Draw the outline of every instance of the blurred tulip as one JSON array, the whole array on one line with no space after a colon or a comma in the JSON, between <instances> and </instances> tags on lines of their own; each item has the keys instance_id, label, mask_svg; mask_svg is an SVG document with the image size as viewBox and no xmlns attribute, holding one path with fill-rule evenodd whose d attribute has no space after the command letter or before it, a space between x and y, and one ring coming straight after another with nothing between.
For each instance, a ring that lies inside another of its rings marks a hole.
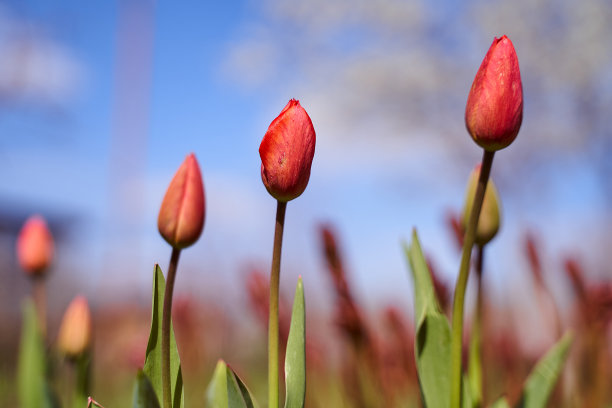
<instances>
[{"instance_id":1,"label":"blurred tulip","mask_svg":"<svg viewBox=\"0 0 612 408\"><path fill-rule=\"evenodd\" d=\"M21 230L17 240L17 255L19 263L23 270L28 274L32 276L38 276L43 274L52 261L54 250L53 238L44 219L40 215L36 215L29 218L24 225Z\"/></svg>"},{"instance_id":2,"label":"blurred tulip","mask_svg":"<svg viewBox=\"0 0 612 408\"><path fill-rule=\"evenodd\" d=\"M315 149L316 135L310 118L307 113L295 99L291 99L279 115L270 125L261 143L259 151L262 162L261 171L262 180L269 193L280 202L287 202L301 195L308 184Z\"/></svg>"},{"instance_id":3,"label":"blurred tulip","mask_svg":"<svg viewBox=\"0 0 612 408\"><path fill-rule=\"evenodd\" d=\"M68 307L63 317L58 336L58 348L63 354L71 358L75 358L83 354L90 347L92 326L91 315L88 303L84 296L76 296Z\"/></svg>"},{"instance_id":4,"label":"blurred tulip","mask_svg":"<svg viewBox=\"0 0 612 408\"><path fill-rule=\"evenodd\" d=\"M476 75L468 97L465 115L466 127L475 142L487 151L495 151L507 147L516 137L521 126L523 111L523 96L521 79L517 55L510 39L504 35L500 38L495 38L482 63Z\"/></svg>"},{"instance_id":5,"label":"blurred tulip","mask_svg":"<svg viewBox=\"0 0 612 408\"><path fill-rule=\"evenodd\" d=\"M496 236L500 226L500 210L498 194L494 184L490 178L488 181L476 232L475 243L481 246L486 244ZM472 210L472 206L480 172L480 165L477 165L470 175L466 192L466 197L464 207L463 216L461 221L464 232Z\"/></svg>"},{"instance_id":6,"label":"blurred tulip","mask_svg":"<svg viewBox=\"0 0 612 408\"><path fill-rule=\"evenodd\" d=\"M201 173L195 156L192 152L186 158L176 173L169 186L162 202L158 218L158 229L163 238L174 248L181 249L194 244L200 236L203 228L205 215L205 203L204 190Z\"/></svg>"}]
</instances>

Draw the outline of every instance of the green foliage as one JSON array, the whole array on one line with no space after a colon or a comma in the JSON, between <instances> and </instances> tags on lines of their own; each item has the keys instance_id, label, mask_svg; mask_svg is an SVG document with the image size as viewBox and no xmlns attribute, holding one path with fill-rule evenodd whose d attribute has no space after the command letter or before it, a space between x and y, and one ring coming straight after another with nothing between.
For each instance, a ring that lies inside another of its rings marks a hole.
<instances>
[{"instance_id":1,"label":"green foliage","mask_svg":"<svg viewBox=\"0 0 612 408\"><path fill-rule=\"evenodd\" d=\"M416 334L415 345L416 362L420 385L425 406L433 408L450 406L450 378L451 338L450 326L447 319L442 313L434 291L431 275L420 246L416 230L414 230L410 247L404 245L404 249L409 262L414 284Z\"/></svg>"},{"instance_id":2,"label":"green foliage","mask_svg":"<svg viewBox=\"0 0 612 408\"><path fill-rule=\"evenodd\" d=\"M216 367L212 378L206 392L206 406L210 408L259 408L247 387L228 365L223 360L219 360Z\"/></svg>"},{"instance_id":3,"label":"green foliage","mask_svg":"<svg viewBox=\"0 0 612 408\"><path fill-rule=\"evenodd\" d=\"M90 352L88 351L75 360L76 380L74 396L72 407L82 407L86 406L88 398L90 395L90 382L91 360Z\"/></svg>"},{"instance_id":4,"label":"green foliage","mask_svg":"<svg viewBox=\"0 0 612 408\"><path fill-rule=\"evenodd\" d=\"M46 374L46 357L44 344L39 325L35 307L32 301L29 299L25 301L23 308L23 322L20 347L18 361L18 395L21 408L51 408L59 406L57 399L47 383Z\"/></svg>"},{"instance_id":5,"label":"green foliage","mask_svg":"<svg viewBox=\"0 0 612 408\"><path fill-rule=\"evenodd\" d=\"M162 320L165 286L165 280L160 267L156 264L154 268L153 280L152 301L151 329L147 346L145 363L143 369L150 382L158 400L162 400L161 348L162 328ZM172 384L172 399L174 408L184 407L184 394L182 376L180 361L172 326L170 324L170 369Z\"/></svg>"},{"instance_id":6,"label":"green foliage","mask_svg":"<svg viewBox=\"0 0 612 408\"><path fill-rule=\"evenodd\" d=\"M132 408L160 408L159 401L153 386L145 373L141 370L139 370L134 388L133 399Z\"/></svg>"},{"instance_id":7,"label":"green foliage","mask_svg":"<svg viewBox=\"0 0 612 408\"><path fill-rule=\"evenodd\" d=\"M303 283L300 276L295 292L291 322L285 359L286 398L285 403L285 408L304 408L306 388L306 371L305 348L305 305Z\"/></svg>"},{"instance_id":8,"label":"green foliage","mask_svg":"<svg viewBox=\"0 0 612 408\"><path fill-rule=\"evenodd\" d=\"M516 407L525 408L542 408L546 406L547 402L561 372L571 345L573 340L572 334L568 332L542 357L530 374L526 382L519 402Z\"/></svg>"}]
</instances>

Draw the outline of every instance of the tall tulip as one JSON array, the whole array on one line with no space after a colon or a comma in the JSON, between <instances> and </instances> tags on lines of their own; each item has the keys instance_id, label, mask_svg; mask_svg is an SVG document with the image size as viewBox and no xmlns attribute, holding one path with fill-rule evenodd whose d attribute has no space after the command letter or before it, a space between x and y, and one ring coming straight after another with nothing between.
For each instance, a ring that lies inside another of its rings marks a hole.
<instances>
[{"instance_id":1,"label":"tall tulip","mask_svg":"<svg viewBox=\"0 0 612 408\"><path fill-rule=\"evenodd\" d=\"M268 351L269 408L278 408L279 404L279 319L278 315L279 303L279 287L281 251L285 214L287 202L296 198L303 193L308 183L315 149L316 135L310 118L298 100L291 99L280 113L277 118L273 120L264 136L259 149L260 156L262 161L261 170L262 181L267 190L277 201L277 208L270 283Z\"/></svg>"},{"instance_id":2,"label":"tall tulip","mask_svg":"<svg viewBox=\"0 0 612 408\"><path fill-rule=\"evenodd\" d=\"M162 358L162 384L163 408L172 408L170 368L170 327L173 290L179 257L181 250L194 244L202 233L205 215L205 201L204 190L200 168L193 153L187 156L173 178L163 199L158 218L158 228L161 235L172 247L171 257L167 275L162 317L162 346L161 350Z\"/></svg>"},{"instance_id":3,"label":"tall tulip","mask_svg":"<svg viewBox=\"0 0 612 408\"><path fill-rule=\"evenodd\" d=\"M17 259L22 269L32 280L32 291L40 329L43 336L46 334L46 296L45 281L46 273L53 259L54 253L54 244L53 239L46 222L42 216L38 215L34 215L27 219L22 228L18 236L16 245Z\"/></svg>"},{"instance_id":4,"label":"tall tulip","mask_svg":"<svg viewBox=\"0 0 612 408\"><path fill-rule=\"evenodd\" d=\"M495 152L506 147L512 143L518 134L522 122L523 110L523 98L522 85L518 61L514 47L509 38L504 35L500 38L495 38L483 60L471 87L466 106L465 116L466 128L475 142L484 149L480 173L474 195L473 203L467 223L463 245L461 262L453 302L451 350L451 408L459 408L461 403L463 314L465 293L469 274L472 249L476 236L478 222Z\"/></svg>"}]
</instances>

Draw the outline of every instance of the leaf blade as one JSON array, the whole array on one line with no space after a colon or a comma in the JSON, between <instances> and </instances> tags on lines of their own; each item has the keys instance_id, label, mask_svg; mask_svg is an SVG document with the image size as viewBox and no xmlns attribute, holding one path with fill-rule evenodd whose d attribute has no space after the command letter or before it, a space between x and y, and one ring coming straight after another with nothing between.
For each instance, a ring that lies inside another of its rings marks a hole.
<instances>
[{"instance_id":1,"label":"leaf blade","mask_svg":"<svg viewBox=\"0 0 612 408\"><path fill-rule=\"evenodd\" d=\"M156 263L153 273L152 308L151 321L151 328L147 346L145 362L143 370L150 382L158 400L162 400L161 353L162 321L164 297L165 293L165 280L161 268ZM170 368L172 387L172 393L173 407L178 408L184 407L184 394L179 356L174 334L172 323L170 325Z\"/></svg>"},{"instance_id":2,"label":"leaf blade","mask_svg":"<svg viewBox=\"0 0 612 408\"><path fill-rule=\"evenodd\" d=\"M416 230L413 230L412 242L409 247L404 243L405 254L408 260L414 283L415 301L415 320L417 324L415 340L415 357L420 386L425 406L432 407L445 407L450 406L450 382L451 334L449 322L441 312L434 290L430 272L421 249Z\"/></svg>"},{"instance_id":3,"label":"leaf blade","mask_svg":"<svg viewBox=\"0 0 612 408\"><path fill-rule=\"evenodd\" d=\"M523 408L540 408L545 407L561 372L573 340L573 334L568 332L555 344L549 350L538 362L527 379L520 399L517 406Z\"/></svg>"},{"instance_id":4,"label":"leaf blade","mask_svg":"<svg viewBox=\"0 0 612 408\"><path fill-rule=\"evenodd\" d=\"M285 408L303 408L305 400L306 386L306 370L305 347L305 307L304 292L302 278L299 277L295 292L290 328L285 359L285 373L286 389Z\"/></svg>"},{"instance_id":5,"label":"leaf blade","mask_svg":"<svg viewBox=\"0 0 612 408\"><path fill-rule=\"evenodd\" d=\"M152 384L149 379L143 371L144 370L139 370L136 380L133 393L133 400L132 404L133 408L160 408L160 406L158 398Z\"/></svg>"}]
</instances>

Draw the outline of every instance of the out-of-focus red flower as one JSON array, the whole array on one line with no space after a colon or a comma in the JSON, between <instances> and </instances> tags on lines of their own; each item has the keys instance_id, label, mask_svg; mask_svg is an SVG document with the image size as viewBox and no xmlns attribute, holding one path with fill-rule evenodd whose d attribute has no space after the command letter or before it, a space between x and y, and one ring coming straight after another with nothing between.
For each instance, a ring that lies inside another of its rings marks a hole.
<instances>
[{"instance_id":1,"label":"out-of-focus red flower","mask_svg":"<svg viewBox=\"0 0 612 408\"><path fill-rule=\"evenodd\" d=\"M535 236L531 233L527 233L525 240L525 249L527 258L533 274L536 281L539 285L544 286L542 274L542 267L538 247Z\"/></svg>"},{"instance_id":2,"label":"out-of-focus red flower","mask_svg":"<svg viewBox=\"0 0 612 408\"><path fill-rule=\"evenodd\" d=\"M488 151L495 151L507 147L516 137L521 126L523 111L523 98L522 85L517 55L510 39L504 35L500 38L495 38L480 67L473 82L467 101L465 116L466 126L468 131L476 143Z\"/></svg>"},{"instance_id":3,"label":"out-of-focus red flower","mask_svg":"<svg viewBox=\"0 0 612 408\"><path fill-rule=\"evenodd\" d=\"M192 152L186 158L174 176L163 199L158 218L158 229L163 238L173 247L181 249L189 246L196 242L201 234L203 228L205 215L205 203L204 190L201 173L195 156Z\"/></svg>"},{"instance_id":4,"label":"out-of-focus red flower","mask_svg":"<svg viewBox=\"0 0 612 408\"><path fill-rule=\"evenodd\" d=\"M44 219L39 214L31 217L26 221L19 234L17 241L17 257L20 265L27 274L34 276L42 275L53 259L54 249L54 245L53 238Z\"/></svg>"},{"instance_id":5,"label":"out-of-focus red flower","mask_svg":"<svg viewBox=\"0 0 612 408\"><path fill-rule=\"evenodd\" d=\"M261 143L259 151L262 162L261 171L262 180L269 193L280 202L287 202L301 195L308 184L315 147L316 138L315 131L310 118L298 100L291 99L279 115L270 125Z\"/></svg>"},{"instance_id":6,"label":"out-of-focus red flower","mask_svg":"<svg viewBox=\"0 0 612 408\"><path fill-rule=\"evenodd\" d=\"M69 305L63 317L58 336L58 347L61 352L68 357L75 358L85 352L90 346L91 341L92 323L91 315L87 299L83 296L76 296Z\"/></svg>"}]
</instances>

